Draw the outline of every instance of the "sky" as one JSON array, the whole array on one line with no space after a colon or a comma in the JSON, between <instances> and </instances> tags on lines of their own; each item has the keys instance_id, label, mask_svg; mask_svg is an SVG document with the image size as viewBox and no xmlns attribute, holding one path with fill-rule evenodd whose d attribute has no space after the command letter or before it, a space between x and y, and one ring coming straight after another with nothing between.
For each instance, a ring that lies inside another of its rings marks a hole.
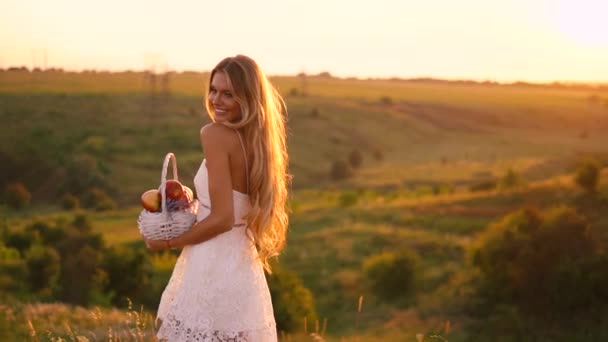
<instances>
[{"instance_id":1,"label":"sky","mask_svg":"<svg viewBox=\"0 0 608 342\"><path fill-rule=\"evenodd\" d=\"M212 0L166 0L0 0L0 66L55 67L71 70L95 69L100 70L209 70L224 57L242 53L254 58L268 75L292 75L302 72L313 74L326 71L341 77L399 77L404 78L427 77L446 79L547 82L556 81L608 82L608 0L352 0Z\"/></svg>"}]
</instances>

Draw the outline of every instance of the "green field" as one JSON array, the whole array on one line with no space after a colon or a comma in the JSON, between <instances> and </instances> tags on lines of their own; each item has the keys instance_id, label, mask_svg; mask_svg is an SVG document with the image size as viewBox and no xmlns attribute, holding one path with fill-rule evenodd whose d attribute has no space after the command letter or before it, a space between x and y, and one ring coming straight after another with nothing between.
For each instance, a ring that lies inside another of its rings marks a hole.
<instances>
[{"instance_id":1,"label":"green field","mask_svg":"<svg viewBox=\"0 0 608 342\"><path fill-rule=\"evenodd\" d=\"M417 332L431 335L450 320L451 331L440 333L451 341L485 340L475 328L481 322L466 309L476 275L467 252L473 240L501 217L523 207L550 208L564 204L577 208L589 219L593 232L608 242L608 169L603 170L597 199L589 203L572 179L578 162L590 156L608 165L608 92L607 87L515 84L506 85L428 80L363 80L310 76L305 78L284 76L272 78L287 101L290 161L290 171L294 176L290 201L291 213L287 248L278 261L282 267L295 272L313 293L319 320L327 320L326 339L415 341ZM50 221L73 214L61 208L62 187L72 175L73 165L87 165L101 172L117 207L109 211L86 211L108 245L141 245L135 221L139 212L139 194L159 185L163 155L172 150L177 156L180 180L189 186L203 156L198 139L198 129L208 121L201 102L206 74L171 73L169 92L153 91L143 73L80 73L0 71L0 160L4 164L0 185L20 181L32 192L32 206L20 212L0 205L0 212L8 226L15 230L37 220ZM362 270L363 261L377 253L401 250L414 251L419 257L413 295L391 304L378 299L367 285ZM333 162L348 159L350 152L359 151L363 161L350 178L332 180L330 173ZM36 315L6 315L0 317L0 328L16 323L27 333L26 316L36 324ZM161 283L170 271L174 256L153 258ZM90 331L90 321L80 324L77 315L65 319L75 330ZM521 181L509 188L499 186L510 169ZM471 188L490 179L500 183L496 188L472 192ZM496 340L523 340L500 331ZM49 329L57 323L47 323L41 314L39 330ZM11 310L25 312L26 304L15 304ZM59 327L55 333L66 337L65 327ZM107 330L100 327L98 336L107 336ZM364 296L360 313L358 307L360 296ZM308 322L308 331L314 331L314 323Z\"/></svg>"}]
</instances>

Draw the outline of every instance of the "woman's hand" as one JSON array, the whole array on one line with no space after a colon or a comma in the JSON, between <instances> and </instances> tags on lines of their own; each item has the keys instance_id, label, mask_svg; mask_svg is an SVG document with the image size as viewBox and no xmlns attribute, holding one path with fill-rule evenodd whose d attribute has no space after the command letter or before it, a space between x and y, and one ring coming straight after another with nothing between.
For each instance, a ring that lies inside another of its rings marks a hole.
<instances>
[{"instance_id":1,"label":"woman's hand","mask_svg":"<svg viewBox=\"0 0 608 342\"><path fill-rule=\"evenodd\" d=\"M157 251L171 248L169 241L170 240L151 240L144 238L145 243L147 248L152 251Z\"/></svg>"}]
</instances>

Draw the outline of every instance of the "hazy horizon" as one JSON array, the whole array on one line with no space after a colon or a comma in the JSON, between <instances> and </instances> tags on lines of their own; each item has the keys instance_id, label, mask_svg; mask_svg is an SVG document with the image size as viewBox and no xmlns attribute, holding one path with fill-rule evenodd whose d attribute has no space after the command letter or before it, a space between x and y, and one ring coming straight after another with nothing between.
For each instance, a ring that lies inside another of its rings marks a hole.
<instances>
[{"instance_id":1,"label":"hazy horizon","mask_svg":"<svg viewBox=\"0 0 608 342\"><path fill-rule=\"evenodd\" d=\"M430 78L446 80L547 83L553 82L608 83L608 22L602 16L608 12L608 3L601 0L514 0L509 2L480 0L414 2L394 0L379 0L373 3L354 3L341 0L328 1L312 0L304 4L267 0L254 3L244 0L208 4L198 1L179 1L167 6L164 2L136 0L123 4L118 0L109 0L103 3L84 3L73 0L58 0L52 3L29 0L4 0L0 5L0 69L15 66L58 68L70 71L95 70L113 71L142 70L208 71L222 58L240 53L253 57L269 75L296 75L302 72L311 75L326 71L339 78Z\"/></svg>"}]
</instances>

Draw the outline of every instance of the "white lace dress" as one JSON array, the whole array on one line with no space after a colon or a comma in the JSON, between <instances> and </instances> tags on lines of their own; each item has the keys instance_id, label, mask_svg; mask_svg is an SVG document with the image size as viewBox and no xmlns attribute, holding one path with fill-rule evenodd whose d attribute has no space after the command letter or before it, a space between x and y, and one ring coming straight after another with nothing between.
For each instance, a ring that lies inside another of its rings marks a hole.
<instances>
[{"instance_id":1,"label":"white lace dress","mask_svg":"<svg viewBox=\"0 0 608 342\"><path fill-rule=\"evenodd\" d=\"M266 279L253 242L247 235L246 223L242 218L250 208L247 195L233 190L235 224L231 230L202 243L184 247L176 263L170 280L162 295L157 314L160 326L156 336L162 341L192 341L269 342L277 341L276 329L271 299ZM198 199L200 203L197 219L199 221L209 214L210 205L206 161L203 161L194 179L194 183Z\"/></svg>"}]
</instances>

